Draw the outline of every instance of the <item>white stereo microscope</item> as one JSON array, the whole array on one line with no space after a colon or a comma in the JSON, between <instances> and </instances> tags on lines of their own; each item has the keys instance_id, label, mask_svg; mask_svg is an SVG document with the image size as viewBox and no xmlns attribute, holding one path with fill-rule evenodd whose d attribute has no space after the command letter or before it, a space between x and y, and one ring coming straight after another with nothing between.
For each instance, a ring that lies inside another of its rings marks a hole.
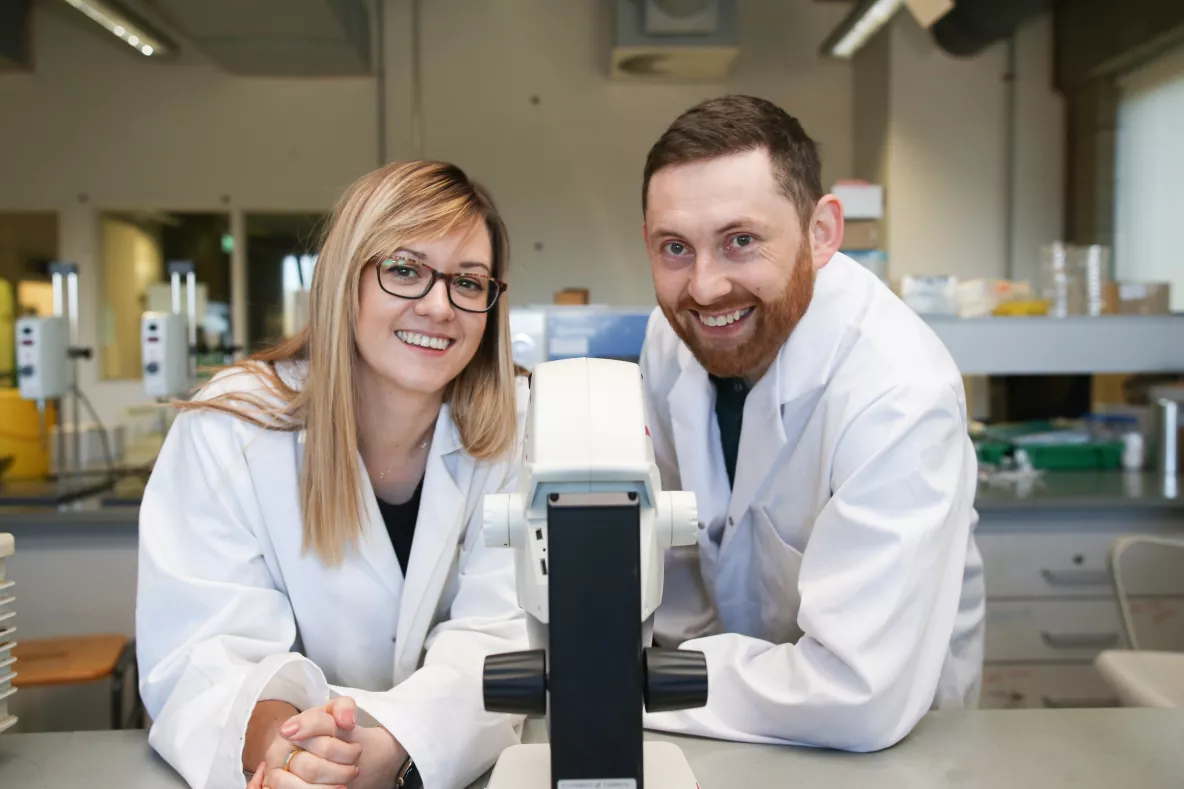
<instances>
[{"instance_id":1,"label":"white stereo microscope","mask_svg":"<svg viewBox=\"0 0 1184 789\"><path fill-rule=\"evenodd\" d=\"M669 743L643 742L643 707L651 712L701 707L707 700L706 659L701 652L646 647L648 625L661 600L665 549L697 541L697 509L693 493L662 491L645 412L640 371L636 364L606 359L576 358L538 364L533 373L522 470L517 493L485 496L483 532L486 545L514 549L519 603L527 613L531 650L488 656L484 671L484 701L486 710L546 717L550 744L514 745L502 754L491 777L490 789L696 789L696 781L679 747Z\"/></svg>"}]
</instances>

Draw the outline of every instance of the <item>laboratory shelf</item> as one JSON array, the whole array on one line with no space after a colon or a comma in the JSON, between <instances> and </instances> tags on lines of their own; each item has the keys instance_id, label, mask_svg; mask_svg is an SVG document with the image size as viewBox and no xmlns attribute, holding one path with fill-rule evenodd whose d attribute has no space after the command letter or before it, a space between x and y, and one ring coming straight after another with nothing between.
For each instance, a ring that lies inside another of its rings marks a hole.
<instances>
[{"instance_id":1,"label":"laboratory shelf","mask_svg":"<svg viewBox=\"0 0 1184 789\"><path fill-rule=\"evenodd\" d=\"M1070 374L1184 372L1184 313L1163 315L1114 315L1095 317L1075 316L1063 318L1037 317L996 317L969 319L926 315L926 320L950 351L962 373L968 375Z\"/></svg>"}]
</instances>

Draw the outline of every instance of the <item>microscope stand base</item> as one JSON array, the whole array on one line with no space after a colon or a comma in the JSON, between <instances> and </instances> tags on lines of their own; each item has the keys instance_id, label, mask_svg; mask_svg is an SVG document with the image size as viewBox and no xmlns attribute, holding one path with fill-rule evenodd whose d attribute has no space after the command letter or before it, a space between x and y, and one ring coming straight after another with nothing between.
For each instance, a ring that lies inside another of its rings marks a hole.
<instances>
[{"instance_id":1,"label":"microscope stand base","mask_svg":"<svg viewBox=\"0 0 1184 789\"><path fill-rule=\"evenodd\" d=\"M528 744L513 746L503 751L493 771L487 789L551 789L550 772L550 750L547 744ZM645 789L697 789L697 782L680 748L672 743L645 741L644 746ZM613 781L607 776L601 780L564 782L560 789L638 789L632 782Z\"/></svg>"}]
</instances>

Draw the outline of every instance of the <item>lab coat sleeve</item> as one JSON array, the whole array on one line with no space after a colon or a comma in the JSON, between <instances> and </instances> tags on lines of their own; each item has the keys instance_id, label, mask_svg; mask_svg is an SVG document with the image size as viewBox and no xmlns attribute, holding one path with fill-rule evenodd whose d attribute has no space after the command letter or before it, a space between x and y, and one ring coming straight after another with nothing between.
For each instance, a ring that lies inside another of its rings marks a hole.
<instances>
[{"instance_id":1,"label":"lab coat sleeve","mask_svg":"<svg viewBox=\"0 0 1184 789\"><path fill-rule=\"evenodd\" d=\"M512 551L486 547L482 535L482 504L478 501L468 523L460 557L457 591L450 608L450 617L435 626L426 641L423 665L403 682L382 693L333 689L354 696L361 708L392 734L414 759L426 789L464 789L491 767L504 748L518 743L522 717L486 712L483 699L484 658L488 655L528 649L525 614L518 605ZM511 492L517 489L517 456L511 465L492 470L485 493Z\"/></svg>"},{"instance_id":2,"label":"lab coat sleeve","mask_svg":"<svg viewBox=\"0 0 1184 789\"><path fill-rule=\"evenodd\" d=\"M775 644L732 633L687 641L682 647L705 652L709 673L709 700L706 708L647 716L647 727L741 741L802 744L856 751L879 751L903 739L932 705L955 625L970 543L976 468L958 393L949 385L911 385L884 394L847 424L837 443L831 473L833 495L817 517L800 565L798 624L803 634L795 644ZM751 605L774 605L777 601L761 600Z\"/></svg>"},{"instance_id":3,"label":"lab coat sleeve","mask_svg":"<svg viewBox=\"0 0 1184 789\"><path fill-rule=\"evenodd\" d=\"M241 757L247 723L257 700L284 700L303 710L329 701L329 688L319 667L292 650L297 633L287 596L276 586L263 557L255 530L262 521L232 417L206 413L180 414L169 432L144 493L140 512L139 563L136 621L140 690L148 713L154 721L149 737L151 745L195 789L223 789L246 786Z\"/></svg>"}]
</instances>

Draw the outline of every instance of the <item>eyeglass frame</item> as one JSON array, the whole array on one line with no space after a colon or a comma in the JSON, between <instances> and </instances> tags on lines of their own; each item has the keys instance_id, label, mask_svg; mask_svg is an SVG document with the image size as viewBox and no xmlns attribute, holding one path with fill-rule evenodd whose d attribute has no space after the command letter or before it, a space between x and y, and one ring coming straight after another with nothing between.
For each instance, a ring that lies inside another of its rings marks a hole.
<instances>
[{"instance_id":1,"label":"eyeglass frame","mask_svg":"<svg viewBox=\"0 0 1184 789\"><path fill-rule=\"evenodd\" d=\"M488 314L498 302L500 298L508 289L508 284L490 275L482 274L477 275L487 278L493 288L493 298L485 309L477 310L459 305L454 301L451 289L453 279L458 277L473 276L471 272L444 273L418 259L415 263L431 272L431 277L425 290L419 296L408 296L391 292L382 284L382 261L389 259L397 259L390 255L384 254L379 254L372 257L369 262L374 264L378 283L381 290L391 296L409 300L419 300L425 298L433 289L437 281L443 281L449 303L456 309L473 314Z\"/></svg>"}]
</instances>

